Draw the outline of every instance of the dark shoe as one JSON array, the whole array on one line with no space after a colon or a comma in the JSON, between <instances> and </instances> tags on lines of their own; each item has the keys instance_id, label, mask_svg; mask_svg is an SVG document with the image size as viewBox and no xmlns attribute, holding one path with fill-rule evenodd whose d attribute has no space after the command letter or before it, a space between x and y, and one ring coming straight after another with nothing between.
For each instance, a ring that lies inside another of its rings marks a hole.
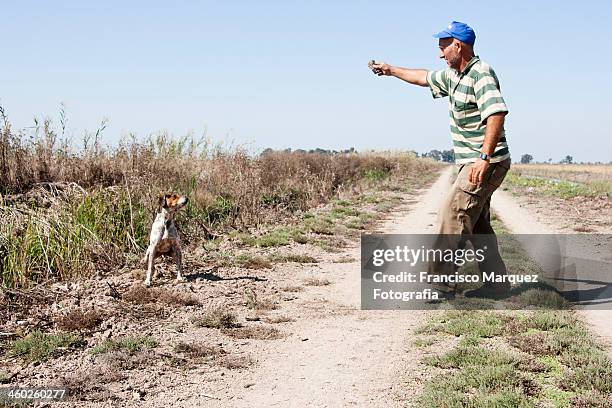
<instances>
[{"instance_id":1,"label":"dark shoe","mask_svg":"<svg viewBox=\"0 0 612 408\"><path fill-rule=\"evenodd\" d=\"M464 292L464 296L470 298L478 298L501 299L506 298L510 296L510 291L511 287L509 283L497 283L493 284L486 284L478 289L470 290Z\"/></svg>"}]
</instances>

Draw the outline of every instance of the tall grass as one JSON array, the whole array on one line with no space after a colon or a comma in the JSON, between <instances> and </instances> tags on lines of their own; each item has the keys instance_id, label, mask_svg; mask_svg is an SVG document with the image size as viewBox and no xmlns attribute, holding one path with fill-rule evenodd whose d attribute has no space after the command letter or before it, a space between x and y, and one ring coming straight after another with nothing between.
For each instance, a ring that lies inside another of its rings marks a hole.
<instances>
[{"instance_id":1,"label":"tall grass","mask_svg":"<svg viewBox=\"0 0 612 408\"><path fill-rule=\"evenodd\" d=\"M176 139L163 132L140 142L133 137L124 138L115 148L101 146L101 136L107 124L103 121L96 132L86 134L81 151L73 151L69 140L64 137L64 120L60 130L55 130L49 119L37 122L33 133L13 132L4 110L0 109L0 217L0 274L2 285L7 287L26 286L34 282L85 276L97 270L111 270L124 264L142 252L156 208L157 196L173 191L189 197L189 204L177 217L182 238L188 244L235 229L245 231L263 224L280 222L299 210L307 210L343 193L374 183L403 188L410 179L432 172L436 164L428 160L420 160L409 154L391 153L359 154L355 153L331 154L295 152L270 152L255 157L240 147L223 148L205 139L189 135Z\"/></svg>"}]
</instances>

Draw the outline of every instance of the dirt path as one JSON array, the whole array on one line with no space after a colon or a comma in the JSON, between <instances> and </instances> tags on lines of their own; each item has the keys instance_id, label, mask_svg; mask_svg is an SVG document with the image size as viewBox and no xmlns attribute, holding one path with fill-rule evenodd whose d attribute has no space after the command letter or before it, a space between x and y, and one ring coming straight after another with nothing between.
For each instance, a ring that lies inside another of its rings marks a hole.
<instances>
[{"instance_id":1,"label":"dirt path","mask_svg":"<svg viewBox=\"0 0 612 408\"><path fill-rule=\"evenodd\" d=\"M228 374L205 392L197 378L190 378L190 384L184 384L172 392L176 401L172 406L259 407L267 406L294 407L382 406L391 407L405 406L419 390L417 378L420 370L421 350L410 345L413 340L411 332L423 322L426 313L419 311L360 311L360 247L355 245L342 254L354 260L348 263L320 263L315 267L298 268L294 271L296 283L308 278L327 279L332 285L313 287L300 294L285 313L297 319L285 329L292 334L281 340L253 342L253 352L258 363L250 370ZM435 223L436 211L447 190L452 169L448 168L433 186L417 198L408 195L403 205L378 229L387 233L431 232ZM156 399L147 399L146 406L155 406L163 401L168 404L168 395L161 395Z\"/></svg>"},{"instance_id":2,"label":"dirt path","mask_svg":"<svg viewBox=\"0 0 612 408\"><path fill-rule=\"evenodd\" d=\"M556 217L553 213L549 219L546 214L533 212L526 206L521 204L508 192L499 190L494 195L492 201L492 207L500 219L511 232L517 234L567 234L567 228L554 228ZM608 302L593 306L588 306L594 309L578 311L581 318L607 347L607 354L612 358L612 310L597 310L593 308L611 309L612 305ZM588 236L582 235L579 240L574 237L567 237L573 244L568 246L568 256L580 259L604 259L609 256L611 242L601 242L601 236L594 235ZM594 277L582 277L610 282L609 276L598 276Z\"/></svg>"},{"instance_id":3,"label":"dirt path","mask_svg":"<svg viewBox=\"0 0 612 408\"><path fill-rule=\"evenodd\" d=\"M428 314L422 311L360 311L359 245L354 245L335 255L352 260L346 263L335 263L327 258L315 266L287 266L280 272L296 283L311 278L330 281L331 285L310 287L305 291L297 293L295 300L283 304L283 313L296 321L282 326L287 335L284 339L272 341L246 340L243 346L257 362L251 369L238 371L232 370L215 377L208 373L198 376L191 375L165 393L147 397L140 406L172 405L176 407L204 406L219 407L305 407L370 406L403 407L410 403L420 391L429 369L422 363L424 349L413 346L415 328L424 322ZM435 228L437 211L449 187L452 171L449 166L429 190L416 197L407 196L403 204L378 228L378 232L393 233L433 233ZM509 228L518 232L554 232L538 224L527 210L518 206L506 192L498 191L494 200L494 207ZM604 325L610 313L600 315L591 312L582 315L601 335L605 335Z\"/></svg>"}]
</instances>

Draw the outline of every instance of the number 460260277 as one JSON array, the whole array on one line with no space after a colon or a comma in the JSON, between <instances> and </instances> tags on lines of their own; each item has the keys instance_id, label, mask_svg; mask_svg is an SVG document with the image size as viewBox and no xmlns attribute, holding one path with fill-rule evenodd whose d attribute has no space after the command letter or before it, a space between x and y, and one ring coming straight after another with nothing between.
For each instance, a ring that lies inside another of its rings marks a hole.
<instances>
[{"instance_id":1,"label":"number 460260277","mask_svg":"<svg viewBox=\"0 0 612 408\"><path fill-rule=\"evenodd\" d=\"M49 389L45 388L9 388L11 389L6 389L0 394L3 394L10 399L62 399L66 394L66 389L64 388Z\"/></svg>"}]
</instances>

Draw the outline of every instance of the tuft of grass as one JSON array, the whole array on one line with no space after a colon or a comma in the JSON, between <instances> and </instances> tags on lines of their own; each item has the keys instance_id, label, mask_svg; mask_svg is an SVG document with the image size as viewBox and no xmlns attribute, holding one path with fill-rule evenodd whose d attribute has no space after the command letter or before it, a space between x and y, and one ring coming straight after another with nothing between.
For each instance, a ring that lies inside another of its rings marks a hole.
<instances>
[{"instance_id":1,"label":"tuft of grass","mask_svg":"<svg viewBox=\"0 0 612 408\"><path fill-rule=\"evenodd\" d=\"M198 305L201 303L194 295L175 291L163 288L147 288L140 285L133 285L127 292L122 295L122 299L128 302L136 304L161 303L169 305L192 306Z\"/></svg>"},{"instance_id":2,"label":"tuft of grass","mask_svg":"<svg viewBox=\"0 0 612 408\"><path fill-rule=\"evenodd\" d=\"M290 286L286 286L280 289L283 291L288 292L299 292L303 291L303 287L301 286L296 286L292 285Z\"/></svg>"},{"instance_id":3,"label":"tuft of grass","mask_svg":"<svg viewBox=\"0 0 612 408\"><path fill-rule=\"evenodd\" d=\"M0 384L5 384L9 382L10 381L10 377L8 373L2 371L1 373L0 371Z\"/></svg>"},{"instance_id":4,"label":"tuft of grass","mask_svg":"<svg viewBox=\"0 0 612 408\"><path fill-rule=\"evenodd\" d=\"M218 357L227 353L220 346L209 346L204 344L198 343L192 343L178 342L174 347L174 351L178 353L182 353L192 358Z\"/></svg>"},{"instance_id":5,"label":"tuft of grass","mask_svg":"<svg viewBox=\"0 0 612 408\"><path fill-rule=\"evenodd\" d=\"M365 230L367 225L367 223L363 221L363 219L359 217L351 217L347 218L345 223L346 227L350 229L361 230Z\"/></svg>"},{"instance_id":6,"label":"tuft of grass","mask_svg":"<svg viewBox=\"0 0 612 408\"><path fill-rule=\"evenodd\" d=\"M34 331L22 339L16 340L10 345L9 355L12 357L17 357L28 363L44 361L45 360L61 349L79 346L80 344L79 338L75 335L62 333L58 334L46 334L40 331Z\"/></svg>"},{"instance_id":7,"label":"tuft of grass","mask_svg":"<svg viewBox=\"0 0 612 408\"><path fill-rule=\"evenodd\" d=\"M440 332L450 334L455 336L468 335L476 337L493 337L502 333L504 325L501 317L493 311L466 311L450 310L433 319L424 326L419 328L417 332L431 334Z\"/></svg>"},{"instance_id":8,"label":"tuft of grass","mask_svg":"<svg viewBox=\"0 0 612 408\"><path fill-rule=\"evenodd\" d=\"M277 247L282 246L289 245L291 240L294 240L299 243L305 243L309 241L303 234L302 228L294 227L279 227L265 234L255 238L253 242L253 245L263 248Z\"/></svg>"},{"instance_id":9,"label":"tuft of grass","mask_svg":"<svg viewBox=\"0 0 612 408\"><path fill-rule=\"evenodd\" d=\"M327 279L311 278L309 278L304 281L304 285L309 286L326 286L331 284L331 282Z\"/></svg>"},{"instance_id":10,"label":"tuft of grass","mask_svg":"<svg viewBox=\"0 0 612 408\"><path fill-rule=\"evenodd\" d=\"M360 215L360 211L347 204L348 205L337 205L332 208L330 215L335 218L344 218L350 216L354 217L358 217Z\"/></svg>"},{"instance_id":11,"label":"tuft of grass","mask_svg":"<svg viewBox=\"0 0 612 408\"><path fill-rule=\"evenodd\" d=\"M149 336L137 336L133 337L125 337L106 340L100 344L91 349L91 355L97 355L119 351L123 351L131 355L140 351L144 348L152 349L158 346L158 342L153 338Z\"/></svg>"},{"instance_id":12,"label":"tuft of grass","mask_svg":"<svg viewBox=\"0 0 612 408\"><path fill-rule=\"evenodd\" d=\"M375 183L380 182L384 180L388 177L388 171L386 171L382 169L374 169L370 170L367 170L364 174L364 179L367 181Z\"/></svg>"},{"instance_id":13,"label":"tuft of grass","mask_svg":"<svg viewBox=\"0 0 612 408\"><path fill-rule=\"evenodd\" d=\"M285 337L279 330L273 327L261 326L257 326L251 327L242 327L230 329L222 329L222 333L234 338L239 339L273 340L279 339Z\"/></svg>"},{"instance_id":14,"label":"tuft of grass","mask_svg":"<svg viewBox=\"0 0 612 408\"><path fill-rule=\"evenodd\" d=\"M481 338L477 336L472 334L467 334L469 335L462 336L459 345L459 347L474 347L479 345L481 341L480 342Z\"/></svg>"},{"instance_id":15,"label":"tuft of grass","mask_svg":"<svg viewBox=\"0 0 612 408\"><path fill-rule=\"evenodd\" d=\"M287 316L274 316L272 317L266 317L262 320L264 321L271 324L276 324L289 322L293 322L296 320Z\"/></svg>"},{"instance_id":16,"label":"tuft of grass","mask_svg":"<svg viewBox=\"0 0 612 408\"><path fill-rule=\"evenodd\" d=\"M577 395L572 396L569 400L568 407L577 408L608 408L612 406L612 394L607 395L596 391L589 391L584 393Z\"/></svg>"},{"instance_id":17,"label":"tuft of grass","mask_svg":"<svg viewBox=\"0 0 612 408\"><path fill-rule=\"evenodd\" d=\"M234 258L234 262L243 267L249 269L269 269L273 267L270 262L262 257L248 254L239 254Z\"/></svg>"},{"instance_id":18,"label":"tuft of grass","mask_svg":"<svg viewBox=\"0 0 612 408\"><path fill-rule=\"evenodd\" d=\"M228 356L220 360L219 363L222 367L232 370L237 369L243 369L252 366L255 362L253 359L247 356Z\"/></svg>"},{"instance_id":19,"label":"tuft of grass","mask_svg":"<svg viewBox=\"0 0 612 408\"><path fill-rule=\"evenodd\" d=\"M543 331L546 331L571 327L577 327L575 318L571 312L555 311L545 311L541 312L530 314L528 318L522 321L527 329L535 329Z\"/></svg>"},{"instance_id":20,"label":"tuft of grass","mask_svg":"<svg viewBox=\"0 0 612 408\"><path fill-rule=\"evenodd\" d=\"M286 255L274 255L270 258L272 262L283 263L293 262L298 263L318 263L318 260L312 256L300 254L288 254Z\"/></svg>"},{"instance_id":21,"label":"tuft of grass","mask_svg":"<svg viewBox=\"0 0 612 408\"><path fill-rule=\"evenodd\" d=\"M435 340L431 338L418 338L413 341L413 345L421 348L430 346L435 343Z\"/></svg>"},{"instance_id":22,"label":"tuft of grass","mask_svg":"<svg viewBox=\"0 0 612 408\"><path fill-rule=\"evenodd\" d=\"M511 365L501 365L499 366L471 366L452 374L443 374L435 377L427 383L423 392L418 400L419 407L433 408L446 407L451 408L474 407L482 408L495 407L534 407L533 403L529 401L528 396L532 391L527 390L521 378Z\"/></svg>"},{"instance_id":23,"label":"tuft of grass","mask_svg":"<svg viewBox=\"0 0 612 408\"><path fill-rule=\"evenodd\" d=\"M580 365L572 364L572 370L561 381L561 385L567 389L574 391L581 390L594 390L606 395L612 395L612 363L606 356L601 353L588 353L589 357L587 361Z\"/></svg>"},{"instance_id":24,"label":"tuft of grass","mask_svg":"<svg viewBox=\"0 0 612 408\"><path fill-rule=\"evenodd\" d=\"M305 228L309 231L316 234L323 235L334 235L334 224L332 219L321 217L316 217L314 218L309 218L304 221Z\"/></svg>"},{"instance_id":25,"label":"tuft of grass","mask_svg":"<svg viewBox=\"0 0 612 408\"><path fill-rule=\"evenodd\" d=\"M64 331L75 331L92 330L102 322L102 316L95 310L84 311L78 308L76 308L54 320L58 328Z\"/></svg>"},{"instance_id":26,"label":"tuft of grass","mask_svg":"<svg viewBox=\"0 0 612 408\"><path fill-rule=\"evenodd\" d=\"M217 328L217 329L224 328L229 328L237 326L236 320L236 316L232 312L228 311L226 307L218 306L220 307L213 308L207 311L200 317L196 317L191 319L193 324L198 327Z\"/></svg>"},{"instance_id":27,"label":"tuft of grass","mask_svg":"<svg viewBox=\"0 0 612 408\"><path fill-rule=\"evenodd\" d=\"M523 306L534 306L539 308L555 310L568 309L571 307L571 303L569 302L556 292L551 290L535 289L528 289L513 298L513 301Z\"/></svg>"},{"instance_id":28,"label":"tuft of grass","mask_svg":"<svg viewBox=\"0 0 612 408\"><path fill-rule=\"evenodd\" d=\"M278 307L277 303L273 302L272 300L268 299L261 300L257 298L257 294L250 288L246 288L244 294L244 298L246 306L251 309L260 310L273 310Z\"/></svg>"},{"instance_id":29,"label":"tuft of grass","mask_svg":"<svg viewBox=\"0 0 612 408\"><path fill-rule=\"evenodd\" d=\"M475 346L460 346L452 350L441 356L436 356L426 359L426 364L441 368L465 368L471 366L498 366L511 365L517 363L518 359L514 356L502 351L496 350L491 350Z\"/></svg>"},{"instance_id":30,"label":"tuft of grass","mask_svg":"<svg viewBox=\"0 0 612 408\"><path fill-rule=\"evenodd\" d=\"M333 263L348 263L355 262L357 261L353 258L349 256L344 256L333 260Z\"/></svg>"}]
</instances>

